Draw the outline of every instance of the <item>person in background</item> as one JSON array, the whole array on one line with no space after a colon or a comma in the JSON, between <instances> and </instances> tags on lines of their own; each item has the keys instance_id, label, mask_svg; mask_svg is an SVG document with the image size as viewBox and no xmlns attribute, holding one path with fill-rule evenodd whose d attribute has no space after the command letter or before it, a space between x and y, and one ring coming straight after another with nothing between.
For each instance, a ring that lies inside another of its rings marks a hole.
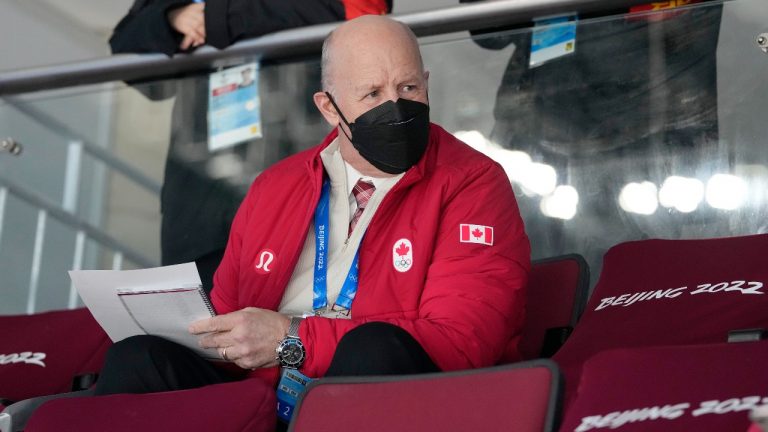
<instances>
[{"instance_id":1,"label":"person in background","mask_svg":"<svg viewBox=\"0 0 768 432\"><path fill-rule=\"evenodd\" d=\"M205 290L211 291L213 274L222 259L230 225L238 206L254 176L273 162L288 155L281 151L266 148L264 160L254 163L254 155L259 140L248 140L224 150L211 151L208 147L208 80L199 76L144 84L134 84L135 88L153 101L176 97L173 108L170 140L160 201L161 211L161 265L169 265L195 261ZM367 14L381 15L391 11L392 0L239 0L193 3L188 0L136 0L129 12L117 25L110 40L112 53L163 53L167 55L191 51L204 44L224 48L237 41L287 29L350 19ZM286 128L287 113L274 114L280 123L265 126L265 137L276 136L284 148L292 147L279 129ZM233 167L242 166L242 171L231 167L224 176L216 171L215 157L237 162ZM268 121L271 113L281 108L279 103L263 103L262 108L264 121ZM313 80L315 71L309 70L305 80Z\"/></svg>"},{"instance_id":2,"label":"person in background","mask_svg":"<svg viewBox=\"0 0 768 432\"><path fill-rule=\"evenodd\" d=\"M646 215L635 216L621 209L618 199L604 199L608 196L618 197L626 184L646 178L661 185L670 169L677 175L696 177L701 162L698 154L721 154L724 146L719 137L718 111L717 52L723 5L716 1L702 0L673 0L624 7L595 16L579 16L575 24L575 41L572 52L539 64L532 64L532 45L537 27L493 28L472 32L473 42L491 51L514 47L498 87L493 113L495 122L489 139L503 148L527 153L533 161L553 166L558 174L558 183L571 186L579 191L578 206L579 230L567 229L568 222L555 218L530 217L526 227L531 238L552 240L535 242L533 256L553 256L564 250L581 250L589 263L600 263L605 250L620 241L640 238L676 236L672 230L681 223L692 229L696 221L650 224ZM523 215L540 214L540 197L522 197L519 202ZM484 0L460 0L460 3L476 3ZM666 160L662 166L653 161L657 158ZM585 245L590 245L591 254L584 253Z\"/></svg>"},{"instance_id":3,"label":"person in background","mask_svg":"<svg viewBox=\"0 0 768 432\"><path fill-rule=\"evenodd\" d=\"M222 49L238 41L292 28L352 19L359 16L370 14L379 15L391 12L393 0L213 0L206 2L193 2L189 0L136 0L126 16L118 23L110 40L113 53L163 53L170 56L175 53L188 51L206 44Z\"/></svg>"}]
</instances>

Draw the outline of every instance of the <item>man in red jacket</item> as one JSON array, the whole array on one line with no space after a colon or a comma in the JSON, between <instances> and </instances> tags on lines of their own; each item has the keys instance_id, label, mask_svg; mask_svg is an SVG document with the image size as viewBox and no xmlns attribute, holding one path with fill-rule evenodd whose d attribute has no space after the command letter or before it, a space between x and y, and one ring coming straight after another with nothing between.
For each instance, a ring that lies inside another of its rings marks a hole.
<instances>
[{"instance_id":1,"label":"man in red jacket","mask_svg":"<svg viewBox=\"0 0 768 432\"><path fill-rule=\"evenodd\" d=\"M191 325L190 331L201 336L201 346L218 348L222 358L265 378L277 379L277 365L295 369L309 377L420 372L484 367L495 364L508 342L518 336L524 314L523 293L529 267L529 245L509 181L501 167L429 121L427 80L415 36L403 25L382 16L365 16L341 25L327 40L323 50L323 88L313 99L334 130L319 146L285 159L257 177L234 219L224 258L215 275L212 299L219 316ZM113 393L123 388L128 380L123 372L119 380L99 379L97 393ZM128 339L109 354L120 357L137 350ZM167 388L141 387L140 391L159 391Z\"/></svg>"},{"instance_id":2,"label":"man in red jacket","mask_svg":"<svg viewBox=\"0 0 768 432\"><path fill-rule=\"evenodd\" d=\"M442 371L487 366L495 363L507 341L518 332L523 312L522 293L529 264L529 247L508 178L499 166L428 121L427 77L414 35L404 26L383 17L367 16L341 26L327 41L323 54L323 92L315 94L315 103L334 130L320 146L291 157L262 174L254 183L236 217L225 256L215 276L212 298L221 316L193 325L193 333L214 332L202 337L202 346L215 348L243 368L276 367L275 341L294 336L307 352L303 360L293 365L312 377L325 375L346 334L368 322L385 322L408 332ZM329 183L330 227L323 234L327 275L326 282L317 283L318 206L325 183ZM345 229L356 210L354 194L359 179L375 186L356 226ZM356 294L348 305L340 305L351 269L359 271ZM292 319L298 334L288 334Z\"/></svg>"}]
</instances>

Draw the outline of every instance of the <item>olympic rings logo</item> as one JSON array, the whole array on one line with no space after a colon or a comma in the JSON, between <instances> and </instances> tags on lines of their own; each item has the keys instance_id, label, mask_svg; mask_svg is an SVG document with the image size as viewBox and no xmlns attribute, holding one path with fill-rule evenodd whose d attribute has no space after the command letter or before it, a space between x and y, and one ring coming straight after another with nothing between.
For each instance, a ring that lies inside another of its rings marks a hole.
<instances>
[{"instance_id":1,"label":"olympic rings logo","mask_svg":"<svg viewBox=\"0 0 768 432\"><path fill-rule=\"evenodd\" d=\"M394 265L399 268L406 268L411 266L412 262L410 259L406 258L402 258L394 261Z\"/></svg>"}]
</instances>

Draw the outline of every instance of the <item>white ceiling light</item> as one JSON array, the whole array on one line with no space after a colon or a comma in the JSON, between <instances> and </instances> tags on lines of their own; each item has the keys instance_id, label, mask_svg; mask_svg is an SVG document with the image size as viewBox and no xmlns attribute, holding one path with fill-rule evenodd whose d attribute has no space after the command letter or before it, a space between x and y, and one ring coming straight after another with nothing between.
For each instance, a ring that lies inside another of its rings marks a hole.
<instances>
[{"instance_id":1,"label":"white ceiling light","mask_svg":"<svg viewBox=\"0 0 768 432\"><path fill-rule=\"evenodd\" d=\"M679 211L684 213L688 213L696 210L704 198L704 184L699 179L676 176L670 176L664 182L659 192L659 203L665 207L671 208L673 207Z\"/></svg>"},{"instance_id":2,"label":"white ceiling light","mask_svg":"<svg viewBox=\"0 0 768 432\"><path fill-rule=\"evenodd\" d=\"M628 212L645 215L651 215L658 209L658 202L657 198L658 190L656 185L648 180L640 183L629 183L623 187L619 195L619 204L622 209Z\"/></svg>"},{"instance_id":3,"label":"white ceiling light","mask_svg":"<svg viewBox=\"0 0 768 432\"><path fill-rule=\"evenodd\" d=\"M557 172L552 166L541 163L534 163L528 153L521 151L503 149L485 137L481 132L474 130L453 132L455 136L475 149L489 156L503 167L510 180L520 184L524 193L528 196L546 196L552 194L557 184Z\"/></svg>"},{"instance_id":4,"label":"white ceiling light","mask_svg":"<svg viewBox=\"0 0 768 432\"><path fill-rule=\"evenodd\" d=\"M550 165L539 163L532 163L527 165L521 174L520 183L526 189L541 196L549 195L553 193L557 184L557 174L555 169Z\"/></svg>"},{"instance_id":5,"label":"white ceiling light","mask_svg":"<svg viewBox=\"0 0 768 432\"><path fill-rule=\"evenodd\" d=\"M503 149L498 149L491 153L491 157L503 167L507 175L511 181L520 182L523 174L525 173L532 161L530 156L526 153L522 151L515 151Z\"/></svg>"},{"instance_id":6,"label":"white ceiling light","mask_svg":"<svg viewBox=\"0 0 768 432\"><path fill-rule=\"evenodd\" d=\"M551 195L545 196L540 203L540 208L543 214L550 217L568 220L572 219L575 215L577 211L579 196L577 191L574 187L567 185L562 185L556 187Z\"/></svg>"},{"instance_id":7,"label":"white ceiling light","mask_svg":"<svg viewBox=\"0 0 768 432\"><path fill-rule=\"evenodd\" d=\"M458 131L454 133L454 136L467 144L471 147L485 154L489 154L491 147L489 140L480 132L476 130L470 130L468 131Z\"/></svg>"},{"instance_id":8,"label":"white ceiling light","mask_svg":"<svg viewBox=\"0 0 768 432\"><path fill-rule=\"evenodd\" d=\"M706 200L708 204L714 208L726 210L733 210L739 208L744 202L747 195L748 189L747 183L740 177L727 174L714 174L707 183L706 192Z\"/></svg>"}]
</instances>

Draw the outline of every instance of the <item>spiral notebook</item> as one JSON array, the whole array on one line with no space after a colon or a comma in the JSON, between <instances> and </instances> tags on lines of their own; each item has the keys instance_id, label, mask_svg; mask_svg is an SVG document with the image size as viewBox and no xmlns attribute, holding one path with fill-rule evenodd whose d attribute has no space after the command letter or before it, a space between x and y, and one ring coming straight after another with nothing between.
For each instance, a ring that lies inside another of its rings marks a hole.
<instances>
[{"instance_id":1,"label":"spiral notebook","mask_svg":"<svg viewBox=\"0 0 768 432\"><path fill-rule=\"evenodd\" d=\"M187 263L178 265L136 270L94 270L69 272L74 286L83 301L96 319L112 340L116 342L130 336L145 334L160 336L186 346L207 359L221 359L215 349L201 349L198 344L198 337L189 333L187 329L192 322L216 315L214 308L202 287L195 263Z\"/></svg>"},{"instance_id":2,"label":"spiral notebook","mask_svg":"<svg viewBox=\"0 0 768 432\"><path fill-rule=\"evenodd\" d=\"M187 328L188 324L180 327L180 323L191 322L216 315L214 309L202 287L198 286L161 289L126 288L117 290L118 297L128 313L145 334L160 336L191 348L206 357L219 358L215 351L203 350L197 346L197 337L188 333Z\"/></svg>"}]
</instances>

